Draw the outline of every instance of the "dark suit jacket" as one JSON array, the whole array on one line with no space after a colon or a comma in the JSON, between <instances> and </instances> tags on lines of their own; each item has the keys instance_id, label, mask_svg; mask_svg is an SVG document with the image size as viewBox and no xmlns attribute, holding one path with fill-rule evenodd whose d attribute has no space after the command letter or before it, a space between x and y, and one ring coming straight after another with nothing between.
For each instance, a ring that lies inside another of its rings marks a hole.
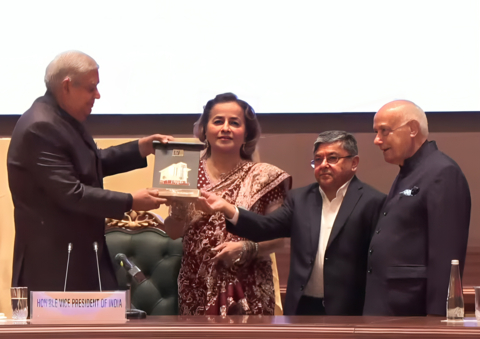
<instances>
[{"instance_id":1,"label":"dark suit jacket","mask_svg":"<svg viewBox=\"0 0 480 339\"><path fill-rule=\"evenodd\" d=\"M366 267L370 237L380 209L386 196L353 177L333 226L326 250L324 262L324 298L327 315L361 315L364 302ZM315 183L289 192L283 206L265 217L240 209L239 219L236 225L227 222L227 229L231 232L258 242L291 236L291 260L284 314L289 315L296 314L298 303L311 274L318 249L321 223L322 199L319 189L319 185Z\"/></svg>"},{"instance_id":2,"label":"dark suit jacket","mask_svg":"<svg viewBox=\"0 0 480 339\"><path fill-rule=\"evenodd\" d=\"M12 286L27 286L31 290L63 290L67 257L67 249L69 241L74 245L71 254L67 290L99 290L93 241L98 243L102 282L104 290L117 288L116 279L106 246L104 232L106 217L122 218L125 211L132 207L132 195L116 192L103 189L102 177L146 166L146 160L140 156L137 141L99 151L92 138L84 129L82 125L57 105L54 98L48 92L45 96L38 98L29 109L19 119L13 132L9 148L7 160L9 183L15 209L14 213L16 234L15 239Z\"/></svg>"},{"instance_id":3,"label":"dark suit jacket","mask_svg":"<svg viewBox=\"0 0 480 339\"><path fill-rule=\"evenodd\" d=\"M400 316L419 316L429 314L445 315L447 293L451 263L451 259L458 259L462 269L465 261L469 226L471 202L468 184L461 170L455 162L437 149L435 142L425 142L415 155L405 161L384 206L371 242L372 254L369 258L369 272L367 276L367 287L364 314L369 315Z\"/></svg>"}]
</instances>

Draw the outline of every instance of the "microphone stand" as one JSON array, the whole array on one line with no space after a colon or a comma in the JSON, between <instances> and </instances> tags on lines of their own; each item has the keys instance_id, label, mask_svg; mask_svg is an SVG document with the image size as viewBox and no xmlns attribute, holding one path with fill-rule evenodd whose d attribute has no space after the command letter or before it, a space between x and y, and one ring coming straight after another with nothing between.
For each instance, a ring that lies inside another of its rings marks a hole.
<instances>
[{"instance_id":1,"label":"microphone stand","mask_svg":"<svg viewBox=\"0 0 480 339\"><path fill-rule=\"evenodd\" d=\"M67 260L66 271L64 285L64 292L66 291L66 287L68 275L69 264L70 254L72 250L73 246L72 243L69 243L68 246L68 253Z\"/></svg>"},{"instance_id":2,"label":"microphone stand","mask_svg":"<svg viewBox=\"0 0 480 339\"><path fill-rule=\"evenodd\" d=\"M127 282L126 287L127 287L126 292L126 306L127 306L126 310L127 312L131 310L132 309L131 296L131 283L129 282Z\"/></svg>"},{"instance_id":3,"label":"microphone stand","mask_svg":"<svg viewBox=\"0 0 480 339\"><path fill-rule=\"evenodd\" d=\"M145 319L146 317L146 312L142 310L136 309L135 310L134 306L131 301L131 293L132 277L130 274L126 274L127 278L126 288L127 286L126 295L126 304L127 302L126 317L128 319Z\"/></svg>"},{"instance_id":4,"label":"microphone stand","mask_svg":"<svg viewBox=\"0 0 480 339\"><path fill-rule=\"evenodd\" d=\"M98 253L98 244L96 241L93 243L93 247L95 252L97 268L98 279L99 281L99 287L101 293L102 291L102 286L101 282L99 266Z\"/></svg>"}]
</instances>

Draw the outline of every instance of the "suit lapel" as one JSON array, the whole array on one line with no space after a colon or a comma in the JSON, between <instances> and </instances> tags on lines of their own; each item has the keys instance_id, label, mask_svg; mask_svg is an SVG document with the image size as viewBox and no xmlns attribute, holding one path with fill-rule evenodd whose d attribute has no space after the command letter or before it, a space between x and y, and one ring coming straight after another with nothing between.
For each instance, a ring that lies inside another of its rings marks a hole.
<instances>
[{"instance_id":1,"label":"suit lapel","mask_svg":"<svg viewBox=\"0 0 480 339\"><path fill-rule=\"evenodd\" d=\"M100 159L98 149L94 141L92 136L87 132L83 124L75 119L58 105L53 98L47 90L46 98L52 102L57 108L55 112L73 128L78 133L82 140L86 143L87 147L91 149L95 158L96 172L99 184L103 189L103 173Z\"/></svg>"},{"instance_id":2,"label":"suit lapel","mask_svg":"<svg viewBox=\"0 0 480 339\"><path fill-rule=\"evenodd\" d=\"M399 197L399 194L397 194L398 186L397 188L397 183L399 180L399 175L401 174L398 174L394 181L387 197L383 205L382 209L386 209L388 205L389 205Z\"/></svg>"},{"instance_id":3,"label":"suit lapel","mask_svg":"<svg viewBox=\"0 0 480 339\"><path fill-rule=\"evenodd\" d=\"M91 149L95 157L96 166L97 174L98 179L101 186L103 189L103 172L101 166L101 164L96 143L94 141L92 136L88 133L83 125L81 125L80 128L80 134L82 138L90 149Z\"/></svg>"},{"instance_id":4,"label":"suit lapel","mask_svg":"<svg viewBox=\"0 0 480 339\"><path fill-rule=\"evenodd\" d=\"M323 203L320 193L318 185L313 185L310 194L310 199L307 200L307 211L309 211L309 217L305 220L309 220L309 224L311 237L311 244L312 252L315 256L318 250L321 222L322 209Z\"/></svg>"},{"instance_id":5,"label":"suit lapel","mask_svg":"<svg viewBox=\"0 0 480 339\"><path fill-rule=\"evenodd\" d=\"M351 181L348 188L343 200L342 204L335 219L329 239L327 245L327 249L339 233L344 226L348 218L351 214L363 193L362 191L363 185L358 179L354 176Z\"/></svg>"},{"instance_id":6,"label":"suit lapel","mask_svg":"<svg viewBox=\"0 0 480 339\"><path fill-rule=\"evenodd\" d=\"M92 150L96 151L97 149L96 145L91 135L89 135L85 129L82 129L81 134L83 139Z\"/></svg>"}]
</instances>

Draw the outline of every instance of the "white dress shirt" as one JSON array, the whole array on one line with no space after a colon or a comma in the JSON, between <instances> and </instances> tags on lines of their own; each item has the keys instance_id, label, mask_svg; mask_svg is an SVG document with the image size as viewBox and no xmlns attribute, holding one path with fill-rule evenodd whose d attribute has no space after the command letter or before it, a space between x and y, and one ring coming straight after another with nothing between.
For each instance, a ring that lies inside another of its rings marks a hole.
<instances>
[{"instance_id":1,"label":"white dress shirt","mask_svg":"<svg viewBox=\"0 0 480 339\"><path fill-rule=\"evenodd\" d=\"M320 230L319 245L315 261L310 278L305 288L304 294L308 296L320 298L324 298L324 272L323 272L325 252L334 222L338 213L351 180L351 179L337 190L336 196L331 202L327 197L323 190L319 188L323 200L322 207L322 212Z\"/></svg>"}]
</instances>

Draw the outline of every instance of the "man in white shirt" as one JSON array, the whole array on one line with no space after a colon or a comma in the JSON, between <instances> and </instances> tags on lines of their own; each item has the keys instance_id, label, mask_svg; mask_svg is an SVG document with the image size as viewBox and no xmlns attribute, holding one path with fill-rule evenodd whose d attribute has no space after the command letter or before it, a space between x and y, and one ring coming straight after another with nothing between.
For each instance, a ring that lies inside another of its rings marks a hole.
<instances>
[{"instance_id":1,"label":"man in white shirt","mask_svg":"<svg viewBox=\"0 0 480 339\"><path fill-rule=\"evenodd\" d=\"M355 175L359 162L357 143L353 135L343 131L328 131L320 134L315 142L312 162L316 183L290 191L282 207L266 216L258 215L245 210L239 209L214 195L203 193L204 197L199 199L197 207L211 214L219 212L223 213L227 219L227 229L233 233L257 242L291 236L291 261L284 315L362 315L364 300L370 238L386 195L361 182ZM251 257L251 253L242 252L239 259L243 256Z\"/></svg>"}]
</instances>

